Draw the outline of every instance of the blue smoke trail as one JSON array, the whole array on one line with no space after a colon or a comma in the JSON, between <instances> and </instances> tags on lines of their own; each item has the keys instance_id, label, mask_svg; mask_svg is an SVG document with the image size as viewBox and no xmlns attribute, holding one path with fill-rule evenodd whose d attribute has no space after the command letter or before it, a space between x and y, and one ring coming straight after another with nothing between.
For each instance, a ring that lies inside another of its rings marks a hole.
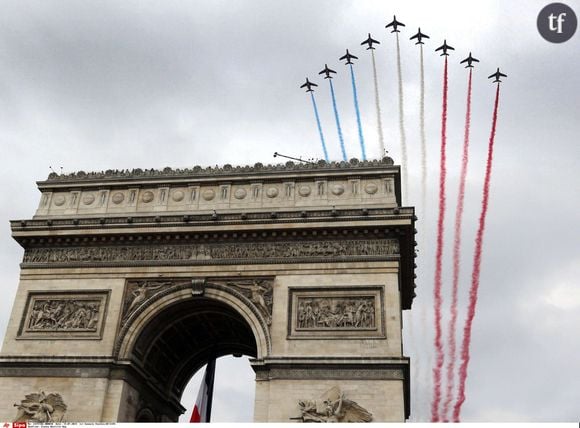
<instances>
[{"instance_id":1,"label":"blue smoke trail","mask_svg":"<svg viewBox=\"0 0 580 428\"><path fill-rule=\"evenodd\" d=\"M333 87L332 80L328 79L329 81L332 100L336 123L343 159L345 161L347 161L347 157L345 149L344 141L341 128L339 116L337 108L335 95Z\"/></svg>"},{"instance_id":2,"label":"blue smoke trail","mask_svg":"<svg viewBox=\"0 0 580 428\"><path fill-rule=\"evenodd\" d=\"M313 105L316 120L319 133L321 141L325 159L329 163L329 159L327 150L323 133L320 120L316 103L313 92L311 92L311 97Z\"/></svg>"},{"instance_id":3,"label":"blue smoke trail","mask_svg":"<svg viewBox=\"0 0 580 428\"><path fill-rule=\"evenodd\" d=\"M360 146L361 144L362 158L364 160L366 160L366 153L363 134L362 129L360 113L358 99L354 72L352 64L350 64L351 78L353 92L354 102L357 120L359 136Z\"/></svg>"}]
</instances>

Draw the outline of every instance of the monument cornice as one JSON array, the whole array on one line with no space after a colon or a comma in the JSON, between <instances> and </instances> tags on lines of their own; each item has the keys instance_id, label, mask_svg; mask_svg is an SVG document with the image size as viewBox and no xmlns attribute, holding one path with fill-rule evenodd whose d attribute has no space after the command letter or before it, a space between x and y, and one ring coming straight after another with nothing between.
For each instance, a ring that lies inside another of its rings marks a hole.
<instances>
[{"instance_id":1,"label":"monument cornice","mask_svg":"<svg viewBox=\"0 0 580 428\"><path fill-rule=\"evenodd\" d=\"M281 164L268 164L256 163L252 166L234 166L230 165L202 167L198 165L190 168L175 169L168 167L161 170L153 169L111 170L96 172L87 172L81 171L65 174L51 173L46 180L36 182L42 188L49 187L60 184L88 184L94 182L98 184L117 182L134 182L138 181L153 182L176 179L183 179L187 181L209 179L213 181L221 179L236 179L251 180L255 178L261 179L270 176L295 178L297 174L304 176L317 175L322 176L326 175L363 174L367 172L375 173L379 171L399 172L400 167L395 165L391 157L386 157L380 160L371 160L361 161L355 158L347 162L327 162L323 160L313 163L295 163L291 161Z\"/></svg>"}]
</instances>

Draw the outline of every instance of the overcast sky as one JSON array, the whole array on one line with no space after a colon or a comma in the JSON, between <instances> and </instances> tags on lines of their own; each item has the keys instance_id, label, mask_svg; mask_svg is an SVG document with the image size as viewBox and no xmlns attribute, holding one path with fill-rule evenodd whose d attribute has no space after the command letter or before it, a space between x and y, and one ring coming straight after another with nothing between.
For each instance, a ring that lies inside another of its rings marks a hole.
<instances>
[{"instance_id":1,"label":"overcast sky","mask_svg":"<svg viewBox=\"0 0 580 428\"><path fill-rule=\"evenodd\" d=\"M579 190L578 182L580 119L580 33L560 46L543 41L536 28L536 17L547 1L272 1L35 1L0 1L0 137L4 202L0 207L0 263L3 297L0 302L0 338L4 334L17 286L22 250L10 237L8 219L32 218L40 197L34 182L47 177L50 167L66 171L135 168L189 167L197 165L270 163L273 151L310 158L323 157L309 97L298 87L306 76L320 85L316 94L331 159L338 160L340 153L327 84L316 76L326 63L338 72L334 82L349 157L360 157L349 75L338 59L347 48L360 59L355 66L368 157L379 156L369 53L359 46L369 32L382 43L376 51L387 150L400 164L394 37L383 28L394 14L408 26L400 32L409 164L409 191L405 203L418 207L420 242L417 297L412 311L405 315L405 353L413 359L413 421L428 420L431 396L433 269L443 59L432 51L445 39L457 50L450 56L447 231L451 233L463 134L467 72L457 63L470 52L481 60L474 72L472 134L465 212L461 301L465 308L495 87L485 78L499 67L509 75L502 87L491 194L478 307L473 329L472 355L463 421L576 421L580 419L580 313ZM252 420L253 374L244 358L218 363L215 420ZM419 27L432 38L425 44L426 110L430 198L426 207L420 207L420 184L418 47L407 40ZM448 313L451 246L445 246L444 313ZM183 400L190 408L197 388L194 384ZM580 14L580 2L565 2Z\"/></svg>"}]
</instances>

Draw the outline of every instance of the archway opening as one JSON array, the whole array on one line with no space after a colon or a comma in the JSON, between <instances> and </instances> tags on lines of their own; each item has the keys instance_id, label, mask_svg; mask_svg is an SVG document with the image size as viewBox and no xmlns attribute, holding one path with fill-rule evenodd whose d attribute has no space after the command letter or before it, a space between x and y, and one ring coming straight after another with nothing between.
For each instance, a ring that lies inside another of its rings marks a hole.
<instances>
[{"instance_id":1,"label":"archway opening","mask_svg":"<svg viewBox=\"0 0 580 428\"><path fill-rule=\"evenodd\" d=\"M255 337L250 326L240 313L223 302L203 297L195 297L186 301L182 301L166 308L149 322L143 329L136 341L132 353L132 359L145 373L150 384L172 401L174 409L178 407L187 385L197 372L203 373L202 369L209 359L235 355L244 355L244 358L231 358L226 360L239 360L223 363L221 359L215 373L217 381L222 377L219 373L220 368L231 375L230 384L241 381L247 383L249 378L247 369L251 370L246 357L256 357L258 353ZM153 410L155 421L170 420L178 421L176 413L160 403L152 403L142 398L142 405ZM235 367L243 362L248 367L245 371ZM193 402L184 402L184 409L192 408ZM191 397L187 395L184 400L190 401Z\"/></svg>"},{"instance_id":2,"label":"archway opening","mask_svg":"<svg viewBox=\"0 0 580 428\"><path fill-rule=\"evenodd\" d=\"M253 422L255 389L254 384L255 374L250 365L248 356L235 357L231 355L221 357L216 362L215 377L211 422ZM187 385L181 399L181 404L188 410L179 418L179 422L189 422L191 415L205 372L205 367L202 367L191 379Z\"/></svg>"}]
</instances>

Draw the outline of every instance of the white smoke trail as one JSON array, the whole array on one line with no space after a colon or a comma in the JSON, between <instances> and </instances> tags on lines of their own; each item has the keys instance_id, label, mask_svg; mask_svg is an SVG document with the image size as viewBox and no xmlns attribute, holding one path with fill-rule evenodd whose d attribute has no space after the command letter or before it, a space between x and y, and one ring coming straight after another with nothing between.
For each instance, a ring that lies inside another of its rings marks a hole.
<instances>
[{"instance_id":1,"label":"white smoke trail","mask_svg":"<svg viewBox=\"0 0 580 428\"><path fill-rule=\"evenodd\" d=\"M374 85L376 110L377 118L377 130L379 139L380 149L379 159L382 159L385 155L385 148L383 130L381 118L381 112L379 94L376 63L375 59L374 50L375 49L371 49L372 60L373 72Z\"/></svg>"},{"instance_id":2,"label":"white smoke trail","mask_svg":"<svg viewBox=\"0 0 580 428\"><path fill-rule=\"evenodd\" d=\"M424 71L423 50L423 46L420 44L420 125L421 147L421 198L423 217L423 224L426 224L427 206L427 200L426 196L427 192L427 157L426 146L425 123L425 90Z\"/></svg>"},{"instance_id":3,"label":"white smoke trail","mask_svg":"<svg viewBox=\"0 0 580 428\"><path fill-rule=\"evenodd\" d=\"M399 123L401 142L402 161L401 162L402 174L403 194L401 199L409 199L408 187L407 164L407 156L406 137L404 123L404 111L403 86L402 79L401 60L400 53L399 34L396 33L397 72L398 76L399 111Z\"/></svg>"}]
</instances>

